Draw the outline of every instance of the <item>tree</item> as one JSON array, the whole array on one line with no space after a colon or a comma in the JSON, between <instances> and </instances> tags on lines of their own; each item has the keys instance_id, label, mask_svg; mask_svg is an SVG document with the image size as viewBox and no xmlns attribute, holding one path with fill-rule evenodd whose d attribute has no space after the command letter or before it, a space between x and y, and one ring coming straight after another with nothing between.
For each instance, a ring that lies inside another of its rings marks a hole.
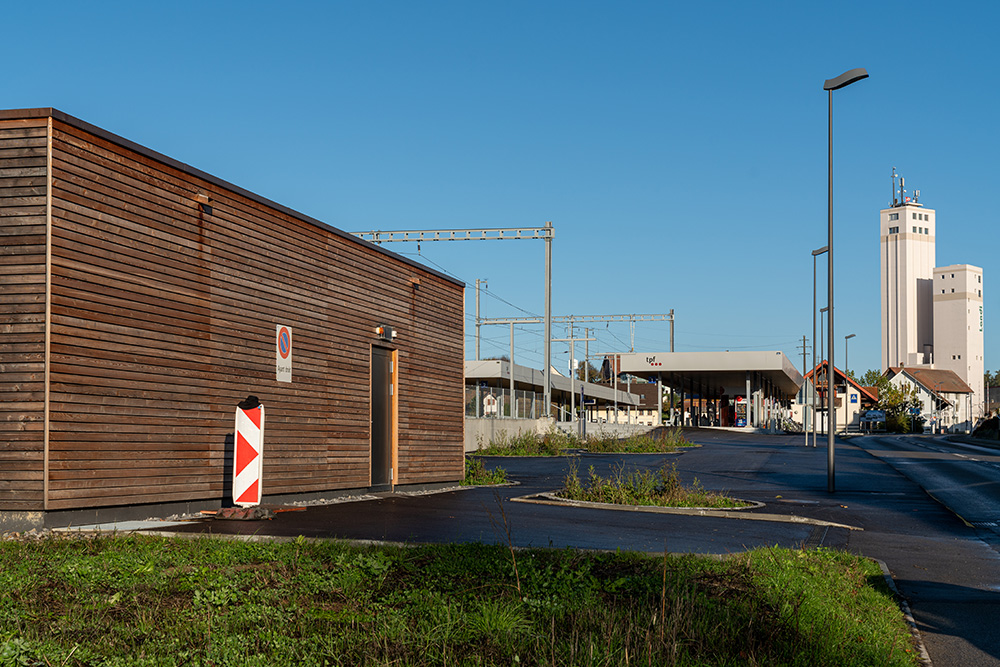
<instances>
[{"instance_id":1,"label":"tree","mask_svg":"<svg viewBox=\"0 0 1000 667\"><path fill-rule=\"evenodd\" d=\"M899 386L893 385L887 377L881 375L875 385L878 389L878 401L876 408L885 412L886 418L886 427L888 431L902 433L912 432L921 432L923 427L923 418L911 416L911 410L920 410L922 405L919 399L917 389L908 383Z\"/></svg>"},{"instance_id":2,"label":"tree","mask_svg":"<svg viewBox=\"0 0 1000 667\"><path fill-rule=\"evenodd\" d=\"M859 380L855 380L861 385L867 387L878 386L879 380L883 377L881 373L873 369L869 369L863 374Z\"/></svg>"},{"instance_id":3,"label":"tree","mask_svg":"<svg viewBox=\"0 0 1000 667\"><path fill-rule=\"evenodd\" d=\"M984 376L984 387L996 387L1000 386L1000 370L996 371L998 372L992 373L989 371L985 371Z\"/></svg>"},{"instance_id":4,"label":"tree","mask_svg":"<svg viewBox=\"0 0 1000 667\"><path fill-rule=\"evenodd\" d=\"M584 363L586 363L586 369L589 375L589 380L591 383L600 381L600 369L596 367L593 363L587 361L580 364L576 371L576 378L581 381L585 381L585 368Z\"/></svg>"}]
</instances>

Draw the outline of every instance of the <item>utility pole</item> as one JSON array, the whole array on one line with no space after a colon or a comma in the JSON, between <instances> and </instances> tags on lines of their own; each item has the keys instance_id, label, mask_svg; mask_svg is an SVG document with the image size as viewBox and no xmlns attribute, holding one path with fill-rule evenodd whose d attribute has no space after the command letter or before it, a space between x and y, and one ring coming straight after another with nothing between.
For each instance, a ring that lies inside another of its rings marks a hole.
<instances>
[{"instance_id":1,"label":"utility pole","mask_svg":"<svg viewBox=\"0 0 1000 667\"><path fill-rule=\"evenodd\" d=\"M634 330L634 323L645 321L670 321L670 351L674 352L674 310L670 309L669 313L651 314L629 314L549 316L549 322L569 323L571 330L575 322L630 322ZM477 319L477 325L502 324L506 325L515 324L527 324L544 322L540 317L514 317L512 318L485 318ZM550 356L547 352L546 357L546 389L550 388L550 381L548 376ZM615 389L617 392L617 373L615 379ZM615 412L617 424L617 400L616 402ZM547 341L551 340L550 335L545 336ZM550 401L550 394L546 394L546 398Z\"/></svg>"},{"instance_id":2,"label":"utility pole","mask_svg":"<svg viewBox=\"0 0 1000 667\"><path fill-rule=\"evenodd\" d=\"M573 336L572 325L571 326L569 338L557 339L553 339L553 342L570 342L570 358L569 362L570 372L571 417L571 422L577 422L575 401L576 383L576 370L573 363L575 354L575 350L574 343L579 340L583 340L588 342L594 339L586 338L576 338Z\"/></svg>"},{"instance_id":3,"label":"utility pole","mask_svg":"<svg viewBox=\"0 0 1000 667\"><path fill-rule=\"evenodd\" d=\"M509 360L510 382L510 416L512 419L516 418L515 411L516 406L515 393L515 379L514 372L515 368L514 363L514 350L513 323L510 324L510 343Z\"/></svg>"},{"instance_id":4,"label":"utility pole","mask_svg":"<svg viewBox=\"0 0 1000 667\"><path fill-rule=\"evenodd\" d=\"M488 287L487 279L476 279L475 298L475 314L476 322L475 351L475 359L480 361L480 330L481 326L480 321L480 290Z\"/></svg>"},{"instance_id":5,"label":"utility pole","mask_svg":"<svg viewBox=\"0 0 1000 667\"><path fill-rule=\"evenodd\" d=\"M554 229L550 220L542 227L508 228L489 228L438 230L412 230L353 232L352 235L377 245L386 242L458 241L485 240L528 240L539 239L545 241L544 316L544 398L545 402L544 415L549 417L551 409L551 246L554 235Z\"/></svg>"},{"instance_id":6,"label":"utility pole","mask_svg":"<svg viewBox=\"0 0 1000 667\"><path fill-rule=\"evenodd\" d=\"M673 353L674 351L674 311L675 310L671 309L668 315L670 324L670 352Z\"/></svg>"}]
</instances>

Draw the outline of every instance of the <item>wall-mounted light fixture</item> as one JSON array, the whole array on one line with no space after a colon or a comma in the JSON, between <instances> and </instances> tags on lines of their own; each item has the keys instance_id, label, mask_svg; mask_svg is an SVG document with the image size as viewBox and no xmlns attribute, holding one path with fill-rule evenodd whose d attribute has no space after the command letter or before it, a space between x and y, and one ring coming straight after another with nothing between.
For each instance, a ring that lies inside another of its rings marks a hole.
<instances>
[{"instance_id":1,"label":"wall-mounted light fixture","mask_svg":"<svg viewBox=\"0 0 1000 667\"><path fill-rule=\"evenodd\" d=\"M201 211L205 214L212 214L212 208L210 204L211 199L209 195L204 193L197 193L194 198L199 205Z\"/></svg>"},{"instance_id":2,"label":"wall-mounted light fixture","mask_svg":"<svg viewBox=\"0 0 1000 667\"><path fill-rule=\"evenodd\" d=\"M375 329L375 334L381 339L390 341L396 338L396 333L393 328L387 325L378 325Z\"/></svg>"}]
</instances>

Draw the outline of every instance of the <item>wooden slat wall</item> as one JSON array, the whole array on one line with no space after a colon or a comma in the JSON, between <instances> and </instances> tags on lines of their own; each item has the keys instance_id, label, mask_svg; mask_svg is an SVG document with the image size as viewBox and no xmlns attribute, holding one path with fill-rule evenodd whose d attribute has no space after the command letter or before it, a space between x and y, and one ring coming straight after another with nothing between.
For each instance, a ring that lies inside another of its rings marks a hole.
<instances>
[{"instance_id":1,"label":"wooden slat wall","mask_svg":"<svg viewBox=\"0 0 1000 667\"><path fill-rule=\"evenodd\" d=\"M44 422L44 370L47 123L45 119L0 121L0 510L43 510Z\"/></svg>"},{"instance_id":2,"label":"wooden slat wall","mask_svg":"<svg viewBox=\"0 0 1000 667\"><path fill-rule=\"evenodd\" d=\"M52 331L50 381L49 508L58 509L222 497L225 436L232 432L234 405L248 394L258 395L266 407L264 494L281 494L364 487L369 484L369 371L375 324L386 322L399 331L399 484L457 480L463 475L463 287L433 274L58 120L53 135ZM289 325L293 331L293 383L275 381L275 325ZM212 214L202 214L195 200L197 192L211 195Z\"/></svg>"}]
</instances>

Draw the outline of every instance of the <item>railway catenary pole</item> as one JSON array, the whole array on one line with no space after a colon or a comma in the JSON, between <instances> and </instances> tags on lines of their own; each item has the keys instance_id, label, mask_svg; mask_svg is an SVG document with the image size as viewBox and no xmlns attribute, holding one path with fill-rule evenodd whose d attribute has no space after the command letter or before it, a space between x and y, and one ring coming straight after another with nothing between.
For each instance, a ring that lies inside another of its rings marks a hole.
<instances>
[{"instance_id":1,"label":"railway catenary pole","mask_svg":"<svg viewBox=\"0 0 1000 667\"><path fill-rule=\"evenodd\" d=\"M545 241L545 284L544 288L545 302L544 367L543 371L544 385L545 416L551 415L551 245L554 234L553 224L549 221L542 227L486 228L437 230L408 230L353 232L352 235L378 245L385 242L463 241L482 240L531 240L540 239Z\"/></svg>"}]
</instances>

